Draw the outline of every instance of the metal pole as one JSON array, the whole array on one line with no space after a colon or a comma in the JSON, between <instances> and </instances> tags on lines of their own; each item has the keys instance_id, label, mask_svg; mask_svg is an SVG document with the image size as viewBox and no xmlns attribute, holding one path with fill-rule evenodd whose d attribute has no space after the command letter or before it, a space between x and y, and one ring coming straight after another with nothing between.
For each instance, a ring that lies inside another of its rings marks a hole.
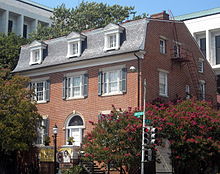
<instances>
[{"instance_id":1,"label":"metal pole","mask_svg":"<svg viewBox=\"0 0 220 174\"><path fill-rule=\"evenodd\" d=\"M146 79L144 79L144 109L143 113L144 111L143 116L142 131L142 151L141 166L141 174L144 174L144 162L145 152L144 137L145 120L146 119L145 116L146 118L145 112L146 114L146 85L147 87Z\"/></svg>"},{"instance_id":2,"label":"metal pole","mask_svg":"<svg viewBox=\"0 0 220 174\"><path fill-rule=\"evenodd\" d=\"M56 157L57 149L57 134L54 134L54 174L57 174L57 161Z\"/></svg>"}]
</instances>

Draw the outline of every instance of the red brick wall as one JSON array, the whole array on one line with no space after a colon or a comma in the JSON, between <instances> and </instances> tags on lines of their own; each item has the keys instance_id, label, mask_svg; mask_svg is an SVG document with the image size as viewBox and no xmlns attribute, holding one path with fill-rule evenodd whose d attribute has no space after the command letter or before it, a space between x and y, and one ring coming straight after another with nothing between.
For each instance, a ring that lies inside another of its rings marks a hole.
<instances>
[{"instance_id":1,"label":"red brick wall","mask_svg":"<svg viewBox=\"0 0 220 174\"><path fill-rule=\"evenodd\" d=\"M136 107L138 103L138 83L137 72L133 73L128 71L131 64L137 68L137 60L133 60L125 63L120 63L94 67L59 73L55 73L44 75L49 76L51 83L50 102L43 104L38 104L39 113L43 115L48 115L50 122L50 135L52 135L52 128L56 122L59 129L58 138L58 145L65 145L65 132L63 128L65 127L65 121L70 114L74 111L79 114L84 118L86 127L84 135L92 129L92 125L88 123L89 120L97 122L97 116L100 111L111 110L111 105L114 104L117 108L121 108L125 109L129 106ZM169 98L161 97L166 100L173 99L175 98L177 93L181 97L185 97L185 86L190 84L192 93L193 91L191 78L187 67L185 63L179 64L173 64L170 55L170 51L173 47L174 40L182 43L181 47L190 50L196 60L202 57L202 55L184 24L176 24L178 39L174 39L174 27L173 23L152 21L148 25L147 31L146 50L145 58L140 60L141 70L140 68L141 80L142 85L144 77L147 79L147 100L151 101L159 96L159 73L158 68L169 71L168 78L168 91ZM107 96L98 96L98 73L100 68L113 66L118 64L126 65L128 70L127 79L127 93L123 95ZM84 70L88 71L89 76L88 97L84 99L75 99L66 101L62 99L62 81L65 73L77 71L84 71ZM199 79L206 81L206 93L212 96L215 103L216 86L214 73L207 61L205 61L205 72L199 75ZM166 54L161 54L159 50L159 42L160 36L166 37L167 41ZM143 89L141 85L141 97L143 100Z\"/></svg>"},{"instance_id":2,"label":"red brick wall","mask_svg":"<svg viewBox=\"0 0 220 174\"><path fill-rule=\"evenodd\" d=\"M133 73L129 72L129 68L131 65L136 66L137 62L136 60L125 63L119 63L126 66L128 70L127 77L127 90L126 94L122 95L108 96L98 96L98 73L100 68L109 67L119 65L118 63L104 66L99 66L86 69L79 69L75 71L83 71L87 70L89 75L88 90L88 97L84 99L80 99L64 100L62 98L62 82L64 74L70 72L74 72L74 71L70 71L61 73L54 73L45 76L49 76L51 83L50 102L43 104L38 104L38 110L41 115L48 115L50 122L50 126L49 131L52 136L52 129L56 122L59 129L58 138L58 144L63 145L65 141L64 138L65 132L63 129L65 126L65 121L67 118L74 110L84 118L85 122L86 129L85 130L85 134L92 129L92 125L87 121L92 121L97 122L98 115L101 111L108 110L112 110L112 104L114 104L116 108L120 108L125 109L130 106L135 108L137 105L137 73Z\"/></svg>"},{"instance_id":3,"label":"red brick wall","mask_svg":"<svg viewBox=\"0 0 220 174\"><path fill-rule=\"evenodd\" d=\"M161 97L163 100L173 99L176 97L176 93L180 97L185 97L185 86L190 84L190 90L194 96L195 92L193 88L192 78L187 65L187 62L179 63L175 63L171 61L171 52L173 48L174 41L178 41L182 45L179 47L186 49L188 54L194 56L187 56L187 59L197 64L199 58L204 58L197 45L186 27L183 23L178 23L174 24L170 22L165 22L152 21L148 24L147 33L146 48L146 53L145 58L142 62L142 82L145 77L147 81L147 100L150 101L158 97L159 93L159 73L158 69L162 69L169 72L168 77L168 94L169 98ZM216 103L216 85L215 76L208 62L205 59L204 64L204 73L198 73L197 69L193 72L196 73L199 80L204 80L206 83L206 92L207 96L212 96L212 99L215 105ZM166 38L166 54L161 54L159 48L160 35ZM176 34L175 35L175 29L176 27ZM174 37L176 35L179 37Z\"/></svg>"}]
</instances>

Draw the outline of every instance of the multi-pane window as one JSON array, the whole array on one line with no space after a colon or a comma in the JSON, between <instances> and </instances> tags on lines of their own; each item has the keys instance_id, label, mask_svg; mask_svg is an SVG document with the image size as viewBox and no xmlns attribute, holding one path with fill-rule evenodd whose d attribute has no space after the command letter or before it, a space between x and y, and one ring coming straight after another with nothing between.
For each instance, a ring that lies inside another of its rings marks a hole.
<instances>
[{"instance_id":1,"label":"multi-pane window","mask_svg":"<svg viewBox=\"0 0 220 174\"><path fill-rule=\"evenodd\" d=\"M165 72L159 72L159 95L166 96L168 96L168 86L167 75L169 75Z\"/></svg>"},{"instance_id":2,"label":"multi-pane window","mask_svg":"<svg viewBox=\"0 0 220 174\"><path fill-rule=\"evenodd\" d=\"M34 50L32 53L32 60L33 64L34 62L38 62L40 59L40 50Z\"/></svg>"},{"instance_id":3,"label":"multi-pane window","mask_svg":"<svg viewBox=\"0 0 220 174\"><path fill-rule=\"evenodd\" d=\"M82 142L83 133L84 125L83 121L81 117L82 116L76 115L74 115L74 117L73 115L69 121L67 121L66 130L66 145L71 145L68 143L68 139L72 136L74 141L72 145L75 146L80 146Z\"/></svg>"},{"instance_id":4,"label":"multi-pane window","mask_svg":"<svg viewBox=\"0 0 220 174\"><path fill-rule=\"evenodd\" d=\"M116 34L112 34L114 35L109 35L108 38L108 42L109 48L115 48L116 46Z\"/></svg>"},{"instance_id":5,"label":"multi-pane window","mask_svg":"<svg viewBox=\"0 0 220 174\"><path fill-rule=\"evenodd\" d=\"M79 98L87 96L88 88L88 74L80 74L82 75L78 75L67 77L65 77L63 81L63 99Z\"/></svg>"},{"instance_id":6,"label":"multi-pane window","mask_svg":"<svg viewBox=\"0 0 220 174\"><path fill-rule=\"evenodd\" d=\"M216 65L219 64L220 64L220 36L215 36L215 45L216 51L215 49L216 53Z\"/></svg>"},{"instance_id":7,"label":"multi-pane window","mask_svg":"<svg viewBox=\"0 0 220 174\"><path fill-rule=\"evenodd\" d=\"M31 88L33 89L35 94L33 98L34 100L38 102L38 103L43 102L49 101L49 93L50 81L48 80L46 81L32 82L31 84Z\"/></svg>"},{"instance_id":8,"label":"multi-pane window","mask_svg":"<svg viewBox=\"0 0 220 174\"><path fill-rule=\"evenodd\" d=\"M99 95L106 94L117 94L121 93L126 92L126 69L124 68L122 69L113 70L107 71L99 72Z\"/></svg>"},{"instance_id":9,"label":"multi-pane window","mask_svg":"<svg viewBox=\"0 0 220 174\"><path fill-rule=\"evenodd\" d=\"M200 48L202 52L204 55L205 57L206 55L206 38L203 38L199 39Z\"/></svg>"},{"instance_id":10,"label":"multi-pane window","mask_svg":"<svg viewBox=\"0 0 220 174\"><path fill-rule=\"evenodd\" d=\"M201 80L199 82L200 96L199 95L200 100L205 100L205 81Z\"/></svg>"},{"instance_id":11,"label":"multi-pane window","mask_svg":"<svg viewBox=\"0 0 220 174\"><path fill-rule=\"evenodd\" d=\"M164 39L160 39L160 53L165 54L166 52L166 41Z\"/></svg>"},{"instance_id":12,"label":"multi-pane window","mask_svg":"<svg viewBox=\"0 0 220 174\"><path fill-rule=\"evenodd\" d=\"M179 44L175 44L174 47L174 57L176 58L180 58L180 45Z\"/></svg>"},{"instance_id":13,"label":"multi-pane window","mask_svg":"<svg viewBox=\"0 0 220 174\"><path fill-rule=\"evenodd\" d=\"M72 45L72 55L78 55L79 51L78 46L78 42L74 43Z\"/></svg>"},{"instance_id":14,"label":"multi-pane window","mask_svg":"<svg viewBox=\"0 0 220 174\"><path fill-rule=\"evenodd\" d=\"M46 136L49 136L49 120L47 117L46 119L42 119L42 120L39 124L38 128L37 129L38 136L37 137L36 144L44 144L44 143Z\"/></svg>"},{"instance_id":15,"label":"multi-pane window","mask_svg":"<svg viewBox=\"0 0 220 174\"><path fill-rule=\"evenodd\" d=\"M201 58L198 62L198 72L203 73L204 71L204 60L202 59Z\"/></svg>"}]
</instances>

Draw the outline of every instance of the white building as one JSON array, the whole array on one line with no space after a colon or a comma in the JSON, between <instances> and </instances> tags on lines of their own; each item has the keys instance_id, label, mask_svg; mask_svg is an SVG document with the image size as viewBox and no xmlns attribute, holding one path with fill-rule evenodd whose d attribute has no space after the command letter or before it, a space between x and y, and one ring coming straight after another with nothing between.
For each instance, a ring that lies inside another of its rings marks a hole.
<instances>
[{"instance_id":1,"label":"white building","mask_svg":"<svg viewBox=\"0 0 220 174\"><path fill-rule=\"evenodd\" d=\"M220 8L213 8L215 9L211 9L193 13L175 17L176 20L180 20L184 21L184 22L190 31L191 33L197 41L201 49L201 50L204 54L214 70L215 70L217 74L220 74Z\"/></svg>"},{"instance_id":2,"label":"white building","mask_svg":"<svg viewBox=\"0 0 220 174\"><path fill-rule=\"evenodd\" d=\"M41 24L46 26L50 26L52 22L49 17L52 16L52 12L53 10L47 7L38 4L28 0L0 0L0 32L7 34L10 32L13 32L17 34L26 38L29 36L27 35L35 30L36 30L38 24Z\"/></svg>"},{"instance_id":3,"label":"white building","mask_svg":"<svg viewBox=\"0 0 220 174\"><path fill-rule=\"evenodd\" d=\"M220 94L220 6L219 8L215 8L192 13L180 16L175 17L176 21L177 20L185 21L184 22L193 36L196 40L201 50L204 54L207 59L218 77L217 80L218 93ZM220 104L220 95L218 95L218 101Z\"/></svg>"}]
</instances>

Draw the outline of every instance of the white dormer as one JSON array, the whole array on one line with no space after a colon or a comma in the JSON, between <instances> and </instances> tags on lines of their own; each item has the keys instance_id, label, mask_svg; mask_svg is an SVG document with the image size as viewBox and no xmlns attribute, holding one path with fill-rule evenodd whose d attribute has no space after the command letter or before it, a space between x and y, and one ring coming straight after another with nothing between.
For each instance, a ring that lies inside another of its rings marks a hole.
<instances>
[{"instance_id":1,"label":"white dormer","mask_svg":"<svg viewBox=\"0 0 220 174\"><path fill-rule=\"evenodd\" d=\"M113 50L118 50L120 47L120 33L122 33L124 29L124 28L118 25L114 24L111 24L111 23L107 25L104 29L104 51Z\"/></svg>"},{"instance_id":2,"label":"white dormer","mask_svg":"<svg viewBox=\"0 0 220 174\"><path fill-rule=\"evenodd\" d=\"M68 58L75 57L79 57L81 55L82 51L82 41L84 41L86 37L86 36L83 35L75 32L70 33L67 37L68 47L67 52L67 56Z\"/></svg>"},{"instance_id":3,"label":"white dormer","mask_svg":"<svg viewBox=\"0 0 220 174\"><path fill-rule=\"evenodd\" d=\"M43 49L46 49L46 45L47 46L44 42L40 41L35 41L37 40L33 41L30 45L30 60L29 64L31 65L36 64L41 64L43 60Z\"/></svg>"}]
</instances>

